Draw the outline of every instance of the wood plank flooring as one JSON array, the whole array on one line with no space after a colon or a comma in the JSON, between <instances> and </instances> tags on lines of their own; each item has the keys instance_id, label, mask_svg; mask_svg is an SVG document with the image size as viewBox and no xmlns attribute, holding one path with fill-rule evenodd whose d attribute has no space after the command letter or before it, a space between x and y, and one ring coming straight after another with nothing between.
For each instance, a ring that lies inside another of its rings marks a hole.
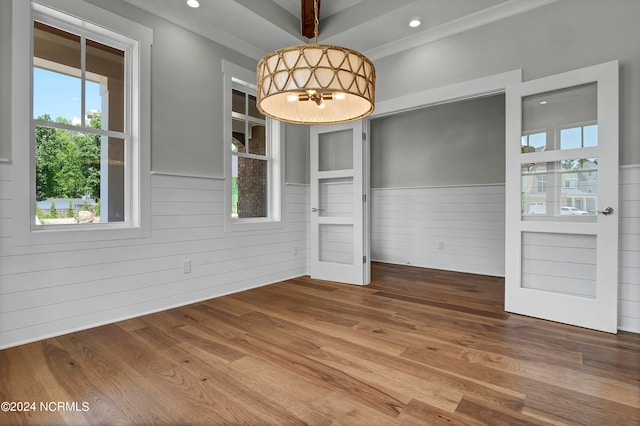
<instances>
[{"instance_id":1,"label":"wood plank flooring","mask_svg":"<svg viewBox=\"0 0 640 426\"><path fill-rule=\"evenodd\" d=\"M617 336L505 313L503 309L504 282L499 278L374 263L372 285L364 287L317 281L304 277L184 307L0 351L0 401L35 402L35 411L0 412L0 424L132 424L361 425L524 425L529 424L640 425L640 335L620 332Z\"/></svg>"}]
</instances>

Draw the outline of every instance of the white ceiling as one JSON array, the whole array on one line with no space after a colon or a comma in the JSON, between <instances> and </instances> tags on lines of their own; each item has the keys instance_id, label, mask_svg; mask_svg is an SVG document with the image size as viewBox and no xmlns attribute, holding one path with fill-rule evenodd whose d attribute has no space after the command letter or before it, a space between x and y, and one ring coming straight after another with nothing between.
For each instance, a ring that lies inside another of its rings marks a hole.
<instances>
[{"instance_id":1,"label":"white ceiling","mask_svg":"<svg viewBox=\"0 0 640 426\"><path fill-rule=\"evenodd\" d=\"M552 3L559 0L321 0L319 34L319 42L344 46L363 52L372 60L430 42ZM257 60L272 50L291 45L311 42L300 35L300 0L200 0L201 7L194 9L186 6L186 0L123 0L131 4L191 30ZM417 28L410 28L407 23L414 18L420 18L423 24Z\"/></svg>"}]
</instances>

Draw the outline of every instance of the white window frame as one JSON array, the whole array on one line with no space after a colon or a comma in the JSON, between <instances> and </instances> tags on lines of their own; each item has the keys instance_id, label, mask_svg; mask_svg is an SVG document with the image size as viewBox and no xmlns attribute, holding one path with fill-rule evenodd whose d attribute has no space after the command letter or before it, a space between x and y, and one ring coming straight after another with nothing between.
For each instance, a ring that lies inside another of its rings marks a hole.
<instances>
[{"instance_id":1,"label":"white window frame","mask_svg":"<svg viewBox=\"0 0 640 426\"><path fill-rule=\"evenodd\" d=\"M282 123L276 120L266 118L266 139L267 147L266 152L268 159L268 183L267 194L268 216L264 218L232 218L232 151L231 147L232 133L232 90L235 88L255 94L256 84L256 74L246 69L227 61L222 61L222 67L224 86L224 122L223 141L225 160L225 176L224 227L226 232L233 231L252 231L277 228L284 226L282 218L282 206L284 174L284 163L283 159L284 147Z\"/></svg>"},{"instance_id":2,"label":"white window frame","mask_svg":"<svg viewBox=\"0 0 640 426\"><path fill-rule=\"evenodd\" d=\"M14 233L14 243L20 245L91 241L149 237L150 230L150 59L153 30L89 3L72 0L36 0L32 2L21 0L12 0L12 148L14 155L14 181L17 189L14 198L14 215L16 226ZM35 224L35 135L32 118L33 26L34 18L45 23L53 24L58 23L64 28L73 28L72 32L92 37L97 36L98 41L107 39L116 41L120 40L126 48L129 61L125 78L129 81L126 96L128 102L125 106L127 127L124 132L130 137L125 155L125 162L128 168L125 173L125 209L128 221L120 222L59 226L53 225L39 226Z\"/></svg>"}]
</instances>

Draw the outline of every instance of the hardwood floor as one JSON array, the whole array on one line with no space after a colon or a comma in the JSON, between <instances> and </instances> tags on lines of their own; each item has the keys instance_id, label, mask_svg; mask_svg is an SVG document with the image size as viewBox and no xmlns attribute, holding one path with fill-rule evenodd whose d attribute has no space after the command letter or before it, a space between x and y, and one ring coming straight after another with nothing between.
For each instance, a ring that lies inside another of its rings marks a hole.
<instances>
[{"instance_id":1,"label":"hardwood floor","mask_svg":"<svg viewBox=\"0 0 640 426\"><path fill-rule=\"evenodd\" d=\"M503 309L503 279L374 263L372 285L359 287L300 278L221 298L0 351L0 400L34 404L29 412L0 412L0 424L128 424L371 425L402 424L512 425L525 424L640 425L640 335L620 332L617 336L505 313Z\"/></svg>"}]
</instances>

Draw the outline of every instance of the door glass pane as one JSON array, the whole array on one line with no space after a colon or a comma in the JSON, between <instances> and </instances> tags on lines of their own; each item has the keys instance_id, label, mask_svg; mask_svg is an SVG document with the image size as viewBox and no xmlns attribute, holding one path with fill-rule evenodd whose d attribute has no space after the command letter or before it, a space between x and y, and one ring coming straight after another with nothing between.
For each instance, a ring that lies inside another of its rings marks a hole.
<instances>
[{"instance_id":1,"label":"door glass pane","mask_svg":"<svg viewBox=\"0 0 640 426\"><path fill-rule=\"evenodd\" d=\"M354 265L353 229L353 225L319 224L319 257L321 262L325 262Z\"/></svg>"},{"instance_id":2,"label":"door glass pane","mask_svg":"<svg viewBox=\"0 0 640 426\"><path fill-rule=\"evenodd\" d=\"M353 178L319 179L319 195L320 199L319 203L320 207L319 216L346 217L351 217L353 214Z\"/></svg>"},{"instance_id":3,"label":"door glass pane","mask_svg":"<svg viewBox=\"0 0 640 426\"><path fill-rule=\"evenodd\" d=\"M556 150L562 150L597 146L598 117L597 112L597 82L587 84L524 97L522 101L522 152L526 153Z\"/></svg>"},{"instance_id":4,"label":"door glass pane","mask_svg":"<svg viewBox=\"0 0 640 426\"><path fill-rule=\"evenodd\" d=\"M586 159L565 160L558 162L536 163L526 163L521 165L522 174L521 183L521 208L523 220L543 220L551 218L555 220L589 222L597 222L598 180L598 158L588 158Z\"/></svg>"},{"instance_id":5,"label":"door glass pane","mask_svg":"<svg viewBox=\"0 0 640 426\"><path fill-rule=\"evenodd\" d=\"M353 168L353 132L351 128L346 130L319 134L319 171L348 170Z\"/></svg>"},{"instance_id":6,"label":"door glass pane","mask_svg":"<svg viewBox=\"0 0 640 426\"><path fill-rule=\"evenodd\" d=\"M596 297L596 245L597 237L593 235L582 235L523 232L522 237L522 274L521 287L526 288L592 298Z\"/></svg>"}]
</instances>

